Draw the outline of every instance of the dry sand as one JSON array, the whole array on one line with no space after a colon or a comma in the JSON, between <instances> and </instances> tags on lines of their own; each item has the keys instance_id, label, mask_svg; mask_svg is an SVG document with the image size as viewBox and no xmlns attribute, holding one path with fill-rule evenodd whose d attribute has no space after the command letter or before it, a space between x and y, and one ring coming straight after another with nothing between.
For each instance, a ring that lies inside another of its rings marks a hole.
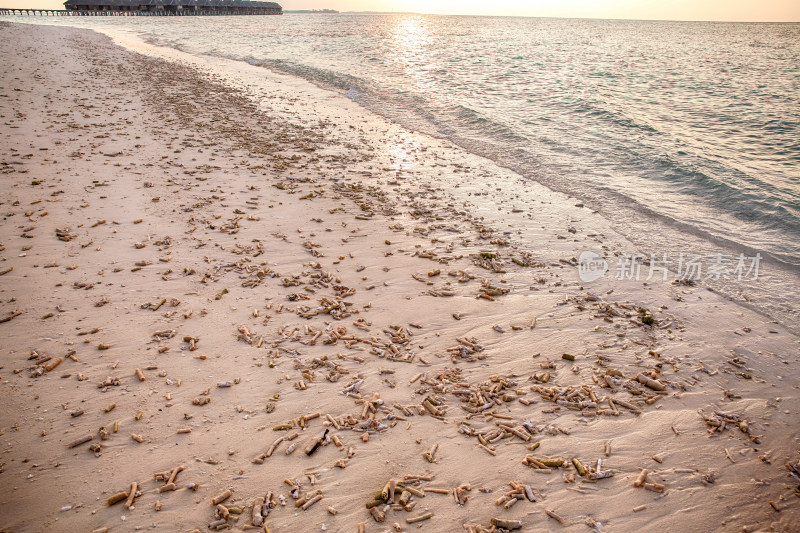
<instances>
[{"instance_id":1,"label":"dry sand","mask_svg":"<svg viewBox=\"0 0 800 533\"><path fill-rule=\"evenodd\" d=\"M607 280L582 288L570 259L584 249L604 250L610 257L632 249L591 210L533 184L497 178L505 172L475 158L453 163L453 148L385 123L332 97L328 103L306 98L286 80L271 87L263 107L197 68L135 54L85 30L0 23L2 218L0 229L0 389L4 400L0 412L0 531L190 531L217 522L236 531L252 528L253 505L271 494L274 505L263 520L271 532L324 531L437 531L490 530L492 518L521 522L521 531L800 531L798 461L798 339L783 328L698 286ZM107 499L136 483L136 500L107 505ZM374 500L391 479L396 486L394 503ZM231 494L218 509L211 500L229 489ZM643 324L641 308L652 312L654 324Z\"/></svg>"}]
</instances>

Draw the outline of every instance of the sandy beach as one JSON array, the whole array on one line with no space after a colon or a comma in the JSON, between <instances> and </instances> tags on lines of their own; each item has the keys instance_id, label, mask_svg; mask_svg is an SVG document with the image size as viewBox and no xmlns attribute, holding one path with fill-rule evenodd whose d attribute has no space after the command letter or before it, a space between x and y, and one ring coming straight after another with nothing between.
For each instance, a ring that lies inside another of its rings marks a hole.
<instances>
[{"instance_id":1,"label":"sandy beach","mask_svg":"<svg viewBox=\"0 0 800 533\"><path fill-rule=\"evenodd\" d=\"M129 50L90 30L0 23L0 164L2 175L0 242L0 436L0 532L254 530L284 532L483 531L798 531L800 520L800 381L798 336L699 285L604 278L587 285L578 279L575 258L585 249L615 257L636 251L600 215L578 202L433 138L405 130L341 97L284 75L240 63L223 78L184 53L167 59Z\"/></svg>"}]
</instances>

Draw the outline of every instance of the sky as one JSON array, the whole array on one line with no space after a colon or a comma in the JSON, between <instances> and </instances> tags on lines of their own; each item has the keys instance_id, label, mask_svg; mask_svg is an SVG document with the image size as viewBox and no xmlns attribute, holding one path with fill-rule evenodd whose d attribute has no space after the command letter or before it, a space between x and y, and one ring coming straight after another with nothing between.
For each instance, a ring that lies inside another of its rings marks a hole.
<instances>
[{"instance_id":1,"label":"sky","mask_svg":"<svg viewBox=\"0 0 800 533\"><path fill-rule=\"evenodd\" d=\"M321 9L326 8L348 11L409 12L432 14L482 15L630 19L754 21L800 22L800 0L563 0L276 0L286 9ZM34 7L46 9L63 9L63 0L0 0L1 7Z\"/></svg>"}]
</instances>

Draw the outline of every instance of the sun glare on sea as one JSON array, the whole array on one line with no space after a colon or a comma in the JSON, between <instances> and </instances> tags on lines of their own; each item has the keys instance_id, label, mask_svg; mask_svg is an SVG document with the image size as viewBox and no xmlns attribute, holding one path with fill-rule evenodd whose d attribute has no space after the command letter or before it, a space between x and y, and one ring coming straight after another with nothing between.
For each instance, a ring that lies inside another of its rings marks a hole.
<instances>
[{"instance_id":1,"label":"sun glare on sea","mask_svg":"<svg viewBox=\"0 0 800 533\"><path fill-rule=\"evenodd\" d=\"M424 17L412 15L410 16L404 16L398 19L393 36L395 40L410 49L418 49L429 43L430 40L427 29L427 23Z\"/></svg>"},{"instance_id":2,"label":"sun glare on sea","mask_svg":"<svg viewBox=\"0 0 800 533\"><path fill-rule=\"evenodd\" d=\"M425 17L414 15L397 17L395 25L391 33L391 50L388 59L397 63L401 66L409 82L409 88L416 92L424 92L431 89L435 86L435 80L428 74L434 67L435 52L433 50L433 41L428 28L429 23Z\"/></svg>"}]
</instances>

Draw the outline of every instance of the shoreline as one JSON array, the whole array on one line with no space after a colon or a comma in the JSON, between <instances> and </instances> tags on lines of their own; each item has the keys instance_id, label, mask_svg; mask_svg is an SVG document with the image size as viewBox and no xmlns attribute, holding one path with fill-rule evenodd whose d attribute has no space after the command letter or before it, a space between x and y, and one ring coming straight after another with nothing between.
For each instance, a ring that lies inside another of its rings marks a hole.
<instances>
[{"instance_id":1,"label":"shoreline","mask_svg":"<svg viewBox=\"0 0 800 533\"><path fill-rule=\"evenodd\" d=\"M716 234L708 227L697 227L691 221L672 218L668 210L655 205L648 205L641 199L596 183L558 179L555 172L526 178L566 197L573 197L590 209L599 212L614 232L636 245L637 250L644 250L657 256L666 253L673 262L671 274L679 267L677 257L682 253L701 254L708 260L720 253L734 262L741 254L749 258L760 254L761 274L757 282L741 284L734 280L705 278L697 283L718 292L728 299L782 325L795 334L800 333L800 328L787 318L797 312L794 295L800 282L790 250L778 253L765 243L763 249L753 242L740 242L729 233ZM285 70L270 64L256 63L258 67L266 69L275 74L284 74L302 79L316 87L342 95L356 103L370 113L374 113L424 138L435 138L451 145L455 153L468 152L482 159L486 158L495 167L523 177L531 170L524 162L515 157L498 155L491 142L487 145L469 137L440 134L436 126L421 119L407 117L404 107L394 109L381 100L359 93L344 93L337 83L330 85L319 79L310 79L289 69ZM172 46L155 44L155 48L167 55ZM719 213L727 227L732 223L725 213ZM657 196L668 191L655 188L652 193ZM703 212L701 218L708 218L711 212Z\"/></svg>"},{"instance_id":2,"label":"shoreline","mask_svg":"<svg viewBox=\"0 0 800 533\"><path fill-rule=\"evenodd\" d=\"M557 202L562 210L570 210L576 202L601 218L601 233L612 233L623 241L630 256L646 248L654 249L653 243L638 235L651 235L665 225L680 233L683 239L679 250L663 245L670 240L665 237L660 238L661 248L672 259L684 251L702 252L707 259L720 252L737 251L750 260L759 254L762 268L759 279L742 284L705 278L696 285L714 291L725 299L787 329L796 336L800 331L800 327L781 317L792 315L791 298L783 294L781 299L767 307L766 301L775 302L782 286L790 287L796 275L792 270L793 265L771 255L762 256L757 248L706 233L684 222L678 221L611 190L603 193L626 214L610 219L607 210L597 209L597 203L603 201L601 197L587 198L574 187L559 187L550 179L536 179L525 177L524 172L513 164L488 157L479 149L473 149L456 139L432 133L425 128L411 127L397 116L380 112L368 103L340 91L295 74L240 60L197 54L143 40L139 37L110 30L97 30L113 39L115 43L133 51L219 73L235 88L242 89L255 102L264 101L264 93L259 94L257 88L263 84L286 83L309 99L334 102L362 120L371 121L373 116L380 117L377 123L396 132L409 132L424 144L434 144L444 149L450 159L457 159L468 153L471 161L480 162L504 179L517 183L527 196L543 193ZM627 224L640 227L637 232L619 230ZM669 270L670 280L679 279L676 271L672 266ZM509 203L498 194L493 201L499 205ZM516 207L506 207L506 216L513 216ZM326 115L330 121L337 113L328 111ZM284 110L283 117L292 120L292 115ZM565 250L573 253L576 258L579 250ZM511 196L520 192L513 189ZM599 248L593 252L603 253Z\"/></svg>"},{"instance_id":3,"label":"shoreline","mask_svg":"<svg viewBox=\"0 0 800 533\"><path fill-rule=\"evenodd\" d=\"M761 270L758 280L743 283L734 279L704 277L696 283L722 294L726 298L769 319L774 320L797 335L800 329L790 318L797 311L794 298L800 278L793 268L790 251L779 252L767 240L760 248L755 241L741 242L730 232L733 219L724 212L714 212L713 208L702 209L695 215L705 221L698 228L689 220L673 219L668 207L675 199L669 197L670 191L658 188L654 182L651 194L657 197L664 193L663 205L650 205L647 201L600 183L560 179L553 171L542 175L536 174L535 181L562 195L575 197L589 209L597 210L614 232L635 244L636 252L643 251L657 259L665 254L669 257L671 279L676 279L675 270L681 268L681 255L700 255L706 271L715 258L724 257L730 273L739 258L751 259L759 253ZM483 161L482 157L487 157L493 170L499 169L506 179L516 179L515 173L524 176L532 169L517 157L499 155L491 142L487 145L458 135L439 135L432 124L421 123L399 109L395 109L365 95L343 93L338 83L328 86L324 80L299 74L272 64L256 64L260 70L269 74L248 76L248 89L262 85L262 76L274 80L286 75L296 79L288 83L312 99L330 100L329 90L356 103L370 114L374 113L400 125L397 129L410 131L429 142L432 137L451 145L450 157L459 158L464 150L476 156L473 160ZM244 57L233 60L212 55L190 54L173 47L174 43L146 44L137 36L118 26L105 25L95 29L118 40L126 47L151 55L224 72L243 70L231 62L247 61ZM709 226L710 217L716 219L724 229L719 233ZM306 91L306 83L321 91ZM615 257L604 254L607 261L613 261ZM363 110L355 110L357 116L365 115ZM738 228L740 233L748 233L747 228ZM350 102L341 104L351 110ZM253 100L260 101L258 95L252 95Z\"/></svg>"},{"instance_id":4,"label":"shoreline","mask_svg":"<svg viewBox=\"0 0 800 533\"><path fill-rule=\"evenodd\" d=\"M278 504L266 519L271 531L317 530L354 531L360 521L377 531L430 511L425 530L448 531L453 522L488 526L491 516L524 521L524 531L560 527L545 511L562 516L566 530L585 530L588 519L622 530L703 524L723 530L792 526L799 509L784 463L797 460L797 337L703 288L603 281L581 289L573 266L562 262L590 244L620 253L630 248L599 216L538 185L518 180L498 194L496 166L473 155L456 162L447 143L411 133L280 75L253 89L263 106L230 89L232 78L247 88L259 68L239 64L224 74L137 55L85 30L3 24L4 43L4 215L2 243L2 317L23 313L1 324L7 339L0 370L8 402L0 412L0 425L8 445L2 469L1 527L24 532L48 528L132 530L139 525L204 530L215 518L210 499L232 486L231 506L244 507L273 490ZM434 477L417 488L461 488L464 506L434 492L418 499L414 511L389 510L382 525L364 507L387 481L411 475ZM582 484L574 469L560 468L545 476L520 463L527 456L578 458L588 467L599 458L616 476ZM466 410L457 389L486 393L502 381L504 393L483 417ZM711 438L698 411L734 413L747 421L748 432L732 426ZM530 485L545 501L520 501L508 510L494 504L513 480ZM286 479L301 480L303 493L322 490L322 501L297 515ZM135 480L142 489L132 512L104 502ZM252 463L279 437L298 433L299 450L287 455L285 442L262 464ZM642 467L667 488L667 497L631 485ZM175 491L160 492L154 474L183 465ZM329 428L344 444L327 441L309 457L302 451ZM505 434L489 454L463 426L483 435ZM642 373L667 385L663 395L636 380ZM117 422L120 430L102 441L96 429ZM618 398L642 413L598 405ZM655 326L642 325L638 306L652 310ZM65 446L86 433L96 438L71 450ZM431 463L422 455L439 445ZM249 508L234 528L249 522ZM288 422L288 434L272 428Z\"/></svg>"}]
</instances>

